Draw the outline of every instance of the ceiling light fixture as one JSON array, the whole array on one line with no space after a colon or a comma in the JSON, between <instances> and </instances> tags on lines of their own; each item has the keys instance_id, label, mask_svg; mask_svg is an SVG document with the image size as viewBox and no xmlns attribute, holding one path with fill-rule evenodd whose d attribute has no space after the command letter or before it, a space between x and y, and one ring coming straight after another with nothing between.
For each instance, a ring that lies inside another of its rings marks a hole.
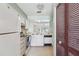
<instances>
[{"instance_id":1,"label":"ceiling light fixture","mask_svg":"<svg viewBox=\"0 0 79 59\"><path fill-rule=\"evenodd\" d=\"M44 5L42 4L38 4L37 7L39 10L43 10L44 9Z\"/></svg>"},{"instance_id":2,"label":"ceiling light fixture","mask_svg":"<svg viewBox=\"0 0 79 59\"><path fill-rule=\"evenodd\" d=\"M38 4L37 7L38 10L37 13L42 13L42 10L44 10L44 5L42 4Z\"/></svg>"}]
</instances>

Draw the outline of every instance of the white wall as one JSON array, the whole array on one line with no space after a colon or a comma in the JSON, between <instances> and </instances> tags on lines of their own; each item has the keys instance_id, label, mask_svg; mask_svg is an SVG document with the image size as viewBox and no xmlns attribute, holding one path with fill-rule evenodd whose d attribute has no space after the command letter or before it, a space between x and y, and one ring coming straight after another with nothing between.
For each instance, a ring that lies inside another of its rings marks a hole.
<instances>
[{"instance_id":1,"label":"white wall","mask_svg":"<svg viewBox=\"0 0 79 59\"><path fill-rule=\"evenodd\" d=\"M54 6L53 17L53 52L56 57L56 6Z\"/></svg>"},{"instance_id":2,"label":"white wall","mask_svg":"<svg viewBox=\"0 0 79 59\"><path fill-rule=\"evenodd\" d=\"M28 29L28 31L31 35L33 32L33 22L29 22Z\"/></svg>"},{"instance_id":3,"label":"white wall","mask_svg":"<svg viewBox=\"0 0 79 59\"><path fill-rule=\"evenodd\" d=\"M54 5L53 8L53 14L51 15L50 24L50 31L52 34L52 39L53 51L53 55L56 56L56 5Z\"/></svg>"}]
</instances>

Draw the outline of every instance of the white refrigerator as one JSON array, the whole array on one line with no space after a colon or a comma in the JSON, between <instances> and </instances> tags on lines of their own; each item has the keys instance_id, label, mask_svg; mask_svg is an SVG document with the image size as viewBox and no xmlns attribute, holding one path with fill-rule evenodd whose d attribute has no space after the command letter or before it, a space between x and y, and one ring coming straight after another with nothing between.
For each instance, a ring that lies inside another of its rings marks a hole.
<instances>
[{"instance_id":1,"label":"white refrigerator","mask_svg":"<svg viewBox=\"0 0 79 59\"><path fill-rule=\"evenodd\" d=\"M18 13L16 11L6 4L2 3L4 4L0 4L0 56L16 56L20 55L20 46L19 48L20 42L19 44L20 40L20 23L18 19Z\"/></svg>"}]
</instances>

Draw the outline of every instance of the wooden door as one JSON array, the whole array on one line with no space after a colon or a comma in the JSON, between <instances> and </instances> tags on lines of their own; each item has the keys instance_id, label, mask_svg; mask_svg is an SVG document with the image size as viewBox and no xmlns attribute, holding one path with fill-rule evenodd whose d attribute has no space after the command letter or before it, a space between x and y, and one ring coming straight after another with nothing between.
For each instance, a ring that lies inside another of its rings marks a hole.
<instances>
[{"instance_id":1,"label":"wooden door","mask_svg":"<svg viewBox=\"0 0 79 59\"><path fill-rule=\"evenodd\" d=\"M57 54L58 56L62 56L66 55L65 52L65 4L60 4L57 6L56 13L56 31L57 37L56 35L57 41L57 50L56 48Z\"/></svg>"},{"instance_id":2,"label":"wooden door","mask_svg":"<svg viewBox=\"0 0 79 59\"><path fill-rule=\"evenodd\" d=\"M77 3L70 3L68 4L59 4L57 8L57 12L56 15L57 13L56 17L58 19L56 19L57 21L56 25L57 24L56 28L57 28L56 32L57 30L57 55L64 56L68 56L66 55L72 56L70 55L79 56L79 4Z\"/></svg>"},{"instance_id":3,"label":"wooden door","mask_svg":"<svg viewBox=\"0 0 79 59\"><path fill-rule=\"evenodd\" d=\"M79 4L77 3L70 3L72 4L68 4L68 16L69 14L68 19L68 55L72 55L79 56Z\"/></svg>"}]
</instances>

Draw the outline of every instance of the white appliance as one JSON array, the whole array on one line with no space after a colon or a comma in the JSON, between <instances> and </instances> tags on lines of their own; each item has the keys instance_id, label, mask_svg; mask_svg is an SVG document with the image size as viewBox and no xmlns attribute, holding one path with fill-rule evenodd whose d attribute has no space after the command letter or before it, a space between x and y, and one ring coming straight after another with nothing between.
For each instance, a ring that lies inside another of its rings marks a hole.
<instances>
[{"instance_id":1,"label":"white appliance","mask_svg":"<svg viewBox=\"0 0 79 59\"><path fill-rule=\"evenodd\" d=\"M45 37L44 40L44 44L52 44L52 37Z\"/></svg>"},{"instance_id":2,"label":"white appliance","mask_svg":"<svg viewBox=\"0 0 79 59\"><path fill-rule=\"evenodd\" d=\"M31 41L31 46L44 46L44 39L43 41L44 36L42 35L31 35L30 39Z\"/></svg>"},{"instance_id":3,"label":"white appliance","mask_svg":"<svg viewBox=\"0 0 79 59\"><path fill-rule=\"evenodd\" d=\"M14 56L21 55L20 46L20 23L18 19L18 14L15 10L10 7L7 6L9 5L2 3L4 4L0 4L0 56Z\"/></svg>"},{"instance_id":4,"label":"white appliance","mask_svg":"<svg viewBox=\"0 0 79 59\"><path fill-rule=\"evenodd\" d=\"M52 44L52 35L44 35L44 44Z\"/></svg>"}]
</instances>

